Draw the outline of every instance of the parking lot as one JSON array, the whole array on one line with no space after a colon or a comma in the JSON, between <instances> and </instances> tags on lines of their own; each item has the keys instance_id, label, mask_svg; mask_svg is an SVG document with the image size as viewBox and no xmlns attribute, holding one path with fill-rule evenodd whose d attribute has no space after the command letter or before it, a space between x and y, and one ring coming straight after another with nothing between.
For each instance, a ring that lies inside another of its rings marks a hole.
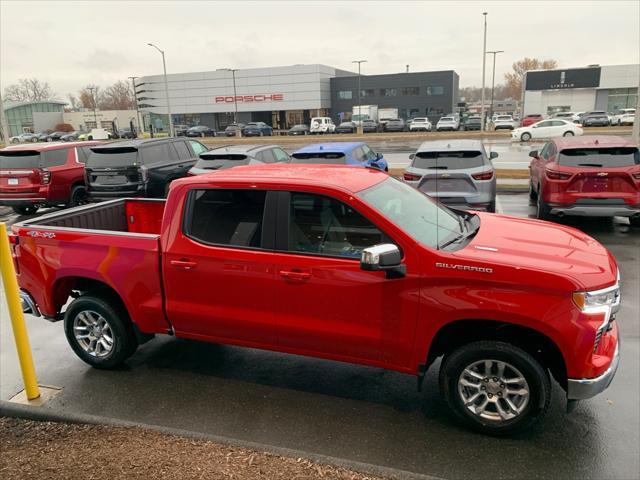
<instances>
[{"instance_id":1,"label":"parking lot","mask_svg":"<svg viewBox=\"0 0 640 480\"><path fill-rule=\"evenodd\" d=\"M623 304L617 319L622 335L622 363L612 386L603 394L580 404L572 414L565 416L563 391L555 384L551 409L540 429L514 438L497 439L471 433L453 423L437 395L437 364L429 372L422 392L417 392L415 378L383 370L269 352L193 342L166 337L153 340L141 347L124 368L118 371L93 370L78 359L67 345L61 323L50 323L28 315L27 320L40 384L62 387L62 392L42 408L63 412L83 413L175 428L395 468L450 479L483 478L544 478L635 479L639 473L640 395L640 229L630 229L624 220L573 219L561 221L591 234L613 252L621 267ZM21 380L5 305L1 309L0 399L7 400L21 389ZM535 209L525 194L498 196L498 211L509 215L534 217ZM18 218L6 208L0 216L0 221L15 222Z\"/></svg>"}]
</instances>

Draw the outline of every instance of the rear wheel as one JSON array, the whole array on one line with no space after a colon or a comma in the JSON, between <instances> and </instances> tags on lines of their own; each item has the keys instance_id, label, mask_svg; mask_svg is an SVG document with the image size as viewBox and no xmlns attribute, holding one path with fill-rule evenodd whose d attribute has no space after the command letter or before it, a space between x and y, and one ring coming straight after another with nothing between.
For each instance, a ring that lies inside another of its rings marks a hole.
<instances>
[{"instance_id":1,"label":"rear wheel","mask_svg":"<svg viewBox=\"0 0 640 480\"><path fill-rule=\"evenodd\" d=\"M455 418L469 427L487 434L498 435L510 434L530 428L544 417L550 404L551 383L547 372L531 355L519 348L507 343L495 341L480 341L464 345L444 357L440 371L440 387L441 393Z\"/></svg>"},{"instance_id":2,"label":"rear wheel","mask_svg":"<svg viewBox=\"0 0 640 480\"><path fill-rule=\"evenodd\" d=\"M574 136L574 133L572 131L568 131L564 133L563 136L564 137Z\"/></svg>"},{"instance_id":3,"label":"rear wheel","mask_svg":"<svg viewBox=\"0 0 640 480\"><path fill-rule=\"evenodd\" d=\"M536 200L537 198L537 194L533 187L533 183L530 179L529 186L529 198L532 200Z\"/></svg>"},{"instance_id":4,"label":"rear wheel","mask_svg":"<svg viewBox=\"0 0 640 480\"><path fill-rule=\"evenodd\" d=\"M524 142L526 142L530 140L531 138L531 134L527 132L521 134L521 140Z\"/></svg>"},{"instance_id":5,"label":"rear wheel","mask_svg":"<svg viewBox=\"0 0 640 480\"><path fill-rule=\"evenodd\" d=\"M32 215L36 213L39 207L35 205L30 205L26 206L16 206L12 207L15 213L19 214L20 215Z\"/></svg>"},{"instance_id":6,"label":"rear wheel","mask_svg":"<svg viewBox=\"0 0 640 480\"><path fill-rule=\"evenodd\" d=\"M543 198L543 194L540 186L538 187L537 202L537 218L542 220L546 220L550 218L550 210Z\"/></svg>"},{"instance_id":7,"label":"rear wheel","mask_svg":"<svg viewBox=\"0 0 640 480\"><path fill-rule=\"evenodd\" d=\"M70 346L81 359L93 367L107 369L117 367L135 352L138 345L132 325L126 312L108 295L103 296L83 295L72 302L67 309L64 320L65 333Z\"/></svg>"},{"instance_id":8,"label":"rear wheel","mask_svg":"<svg viewBox=\"0 0 640 480\"><path fill-rule=\"evenodd\" d=\"M76 185L78 186L73 187L71 192L70 199L68 206L73 207L84 205L88 202L88 199L86 187L81 185Z\"/></svg>"}]
</instances>

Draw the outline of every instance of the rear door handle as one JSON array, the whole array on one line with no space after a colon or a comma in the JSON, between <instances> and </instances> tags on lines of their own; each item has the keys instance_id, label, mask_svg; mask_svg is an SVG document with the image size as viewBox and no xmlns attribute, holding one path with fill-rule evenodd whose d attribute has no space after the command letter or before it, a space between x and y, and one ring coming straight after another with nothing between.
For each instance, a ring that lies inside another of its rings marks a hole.
<instances>
[{"instance_id":1,"label":"rear door handle","mask_svg":"<svg viewBox=\"0 0 640 480\"><path fill-rule=\"evenodd\" d=\"M311 272L296 271L292 271L280 270L279 273L280 276L288 280L297 281L299 282L307 280L311 277Z\"/></svg>"},{"instance_id":2,"label":"rear door handle","mask_svg":"<svg viewBox=\"0 0 640 480\"><path fill-rule=\"evenodd\" d=\"M170 260L170 265L176 268L184 269L185 270L189 270L194 269L197 265L197 263L192 261L182 260Z\"/></svg>"}]
</instances>

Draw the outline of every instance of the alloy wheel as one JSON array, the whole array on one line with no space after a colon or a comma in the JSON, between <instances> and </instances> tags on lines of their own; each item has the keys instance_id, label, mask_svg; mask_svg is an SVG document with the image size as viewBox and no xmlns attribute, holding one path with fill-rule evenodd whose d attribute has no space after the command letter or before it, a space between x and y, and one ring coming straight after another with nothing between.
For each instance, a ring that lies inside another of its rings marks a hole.
<instances>
[{"instance_id":1,"label":"alloy wheel","mask_svg":"<svg viewBox=\"0 0 640 480\"><path fill-rule=\"evenodd\" d=\"M73 328L74 336L79 346L88 354L95 357L106 357L112 352L115 344L115 338L111 327L105 318L97 312L90 310L83 310L78 313L74 319L73 324Z\"/></svg>"}]
</instances>

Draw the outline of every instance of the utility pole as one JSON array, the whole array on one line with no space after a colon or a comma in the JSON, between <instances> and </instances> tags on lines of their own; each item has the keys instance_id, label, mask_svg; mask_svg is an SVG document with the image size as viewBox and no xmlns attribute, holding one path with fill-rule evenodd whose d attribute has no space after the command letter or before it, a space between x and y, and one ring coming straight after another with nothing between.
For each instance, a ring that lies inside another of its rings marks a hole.
<instances>
[{"instance_id":1,"label":"utility pole","mask_svg":"<svg viewBox=\"0 0 640 480\"><path fill-rule=\"evenodd\" d=\"M3 100L0 91L0 135L6 147L9 143L10 131L7 122L4 110Z\"/></svg>"},{"instance_id":2,"label":"utility pole","mask_svg":"<svg viewBox=\"0 0 640 480\"><path fill-rule=\"evenodd\" d=\"M88 86L87 89L91 92L93 107L94 117L95 127L93 128L99 128L98 125L97 120L96 105L97 101L96 97L94 93L97 89L97 87L95 86Z\"/></svg>"},{"instance_id":3,"label":"utility pole","mask_svg":"<svg viewBox=\"0 0 640 480\"><path fill-rule=\"evenodd\" d=\"M367 60L356 60L351 63L358 63L358 113L359 123L357 127L357 133L362 136L363 132L363 127L361 113L361 64L367 62Z\"/></svg>"},{"instance_id":4,"label":"utility pole","mask_svg":"<svg viewBox=\"0 0 640 480\"><path fill-rule=\"evenodd\" d=\"M481 132L485 132L485 87L486 53L486 47L487 25L487 12L483 12L484 20L484 30L483 53L482 78L481 104Z\"/></svg>"},{"instance_id":5,"label":"utility pole","mask_svg":"<svg viewBox=\"0 0 640 480\"><path fill-rule=\"evenodd\" d=\"M409 69L410 65L408 63L406 66L406 73L409 73Z\"/></svg>"},{"instance_id":6,"label":"utility pole","mask_svg":"<svg viewBox=\"0 0 640 480\"><path fill-rule=\"evenodd\" d=\"M165 55L164 51L152 43L148 43L148 45L153 47L161 53L162 57L164 76L165 91L166 97L167 108L169 120L169 134L171 137L175 136L173 124L172 117L169 94L168 88L168 84L166 66Z\"/></svg>"},{"instance_id":7,"label":"utility pole","mask_svg":"<svg viewBox=\"0 0 640 480\"><path fill-rule=\"evenodd\" d=\"M133 76L127 77L132 80L133 90L134 99L136 112L136 118L138 125L138 129L139 131L144 133L144 129L143 124L140 120L139 105L138 107L137 94L135 80L136 79L140 77ZM137 132L136 135L137 137Z\"/></svg>"},{"instance_id":8,"label":"utility pole","mask_svg":"<svg viewBox=\"0 0 640 480\"><path fill-rule=\"evenodd\" d=\"M235 73L239 69L221 68L220 71L228 71L232 73L233 84L234 100L234 124L236 125L235 132L235 137L241 137L241 130L238 126L238 114L237 99L236 86Z\"/></svg>"},{"instance_id":9,"label":"utility pole","mask_svg":"<svg viewBox=\"0 0 640 480\"><path fill-rule=\"evenodd\" d=\"M499 53L504 53L504 51L488 51L485 53L492 54L493 56L493 69L492 78L491 99L490 114L490 118L493 118L494 108L494 97L495 77L495 73L496 55Z\"/></svg>"}]
</instances>

